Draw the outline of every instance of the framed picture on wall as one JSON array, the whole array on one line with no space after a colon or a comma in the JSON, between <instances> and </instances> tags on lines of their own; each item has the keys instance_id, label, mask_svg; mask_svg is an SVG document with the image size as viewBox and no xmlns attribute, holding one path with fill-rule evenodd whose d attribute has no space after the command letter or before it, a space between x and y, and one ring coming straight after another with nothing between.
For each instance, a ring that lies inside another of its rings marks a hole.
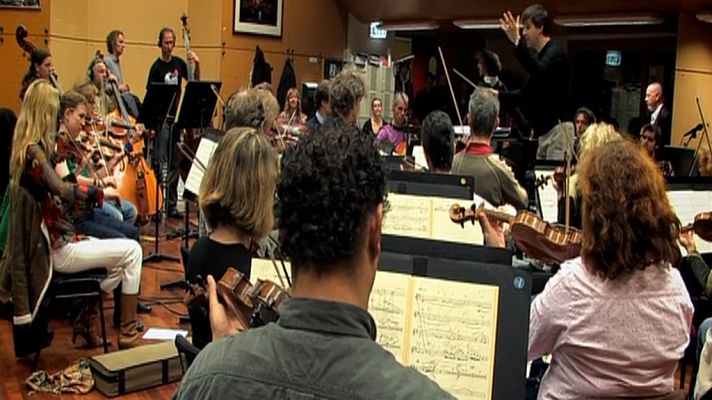
<instances>
[{"instance_id":1,"label":"framed picture on wall","mask_svg":"<svg viewBox=\"0 0 712 400\"><path fill-rule=\"evenodd\" d=\"M234 15L234 32L281 37L282 33L283 5L283 0L235 0Z\"/></svg>"},{"instance_id":2,"label":"framed picture on wall","mask_svg":"<svg viewBox=\"0 0 712 400\"><path fill-rule=\"evenodd\" d=\"M342 70L343 66L342 61L331 59L325 59L324 62L324 79L331 79L335 77Z\"/></svg>"},{"instance_id":3,"label":"framed picture on wall","mask_svg":"<svg viewBox=\"0 0 712 400\"><path fill-rule=\"evenodd\" d=\"M0 0L0 8L9 8L30 9L40 9L40 0Z\"/></svg>"}]
</instances>

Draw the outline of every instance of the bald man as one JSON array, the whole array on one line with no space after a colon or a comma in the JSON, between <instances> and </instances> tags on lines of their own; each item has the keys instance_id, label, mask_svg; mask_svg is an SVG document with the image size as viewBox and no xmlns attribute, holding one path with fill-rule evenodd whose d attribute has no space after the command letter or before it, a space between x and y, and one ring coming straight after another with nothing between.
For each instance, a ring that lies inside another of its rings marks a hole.
<instances>
[{"instance_id":1,"label":"bald man","mask_svg":"<svg viewBox=\"0 0 712 400\"><path fill-rule=\"evenodd\" d=\"M650 124L659 127L662 134L662 145L671 144L671 112L663 103L664 99L663 94L663 90L661 84L657 82L653 82L646 89L645 101L649 112L650 112Z\"/></svg>"}]
</instances>

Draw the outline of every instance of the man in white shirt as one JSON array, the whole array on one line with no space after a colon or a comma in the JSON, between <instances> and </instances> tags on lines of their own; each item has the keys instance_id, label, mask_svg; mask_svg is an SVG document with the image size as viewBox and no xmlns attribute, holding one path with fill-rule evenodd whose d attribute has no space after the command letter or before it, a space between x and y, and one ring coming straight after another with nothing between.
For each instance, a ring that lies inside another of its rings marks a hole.
<instances>
[{"instance_id":1,"label":"man in white shirt","mask_svg":"<svg viewBox=\"0 0 712 400\"><path fill-rule=\"evenodd\" d=\"M657 82L653 82L646 88L645 101L650 114L650 124L660 128L662 135L662 145L670 144L671 134L671 112L664 104L663 90L661 84Z\"/></svg>"}]
</instances>

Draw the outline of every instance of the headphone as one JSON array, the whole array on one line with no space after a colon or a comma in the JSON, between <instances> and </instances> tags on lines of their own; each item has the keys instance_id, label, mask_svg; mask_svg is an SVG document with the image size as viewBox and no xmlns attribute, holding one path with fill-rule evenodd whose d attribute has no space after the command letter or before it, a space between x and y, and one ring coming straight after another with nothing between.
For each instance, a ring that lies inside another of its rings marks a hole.
<instances>
[{"instance_id":1,"label":"headphone","mask_svg":"<svg viewBox=\"0 0 712 400\"><path fill-rule=\"evenodd\" d=\"M159 33L158 37L157 46L160 47L162 46L162 41L163 35L167 32L171 32L175 41L175 33L172 28L168 27L164 27Z\"/></svg>"},{"instance_id":2,"label":"headphone","mask_svg":"<svg viewBox=\"0 0 712 400\"><path fill-rule=\"evenodd\" d=\"M92 81L94 80L94 73L93 68L100 62L105 62L99 58L94 58L90 63L88 68L87 75L88 79Z\"/></svg>"}]
</instances>

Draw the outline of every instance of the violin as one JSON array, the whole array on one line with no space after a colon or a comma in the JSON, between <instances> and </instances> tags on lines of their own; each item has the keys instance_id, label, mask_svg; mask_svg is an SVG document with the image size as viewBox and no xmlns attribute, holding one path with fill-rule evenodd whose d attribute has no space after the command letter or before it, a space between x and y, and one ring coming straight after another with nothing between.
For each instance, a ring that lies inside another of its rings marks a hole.
<instances>
[{"instance_id":1,"label":"violin","mask_svg":"<svg viewBox=\"0 0 712 400\"><path fill-rule=\"evenodd\" d=\"M256 284L252 285L244 274L231 267L226 270L222 278L217 283L218 300L225 308L229 318L239 322L240 331L264 325L277 320L279 315L278 310L282 303L291 297L286 291L272 281L264 280L257 280ZM209 307L204 282L190 284L189 295L186 302L189 309L200 307Z\"/></svg>"},{"instance_id":2,"label":"violin","mask_svg":"<svg viewBox=\"0 0 712 400\"><path fill-rule=\"evenodd\" d=\"M705 241L712 242L712 212L702 212L695 215L693 223L686 225L682 227L680 233L682 234L687 232L692 231Z\"/></svg>"},{"instance_id":3,"label":"violin","mask_svg":"<svg viewBox=\"0 0 712 400\"><path fill-rule=\"evenodd\" d=\"M520 211L514 216L501 212L485 209L482 203L478 208L474 204L468 208L462 207L457 204L453 204L450 209L450 220L463 226L466 221L476 222L478 213L483 213L487 216L510 224L510 232L518 248L532 258L551 263L560 263L576 257L580 254L583 241L583 236L582 232L574 228L565 229L560 227L554 226L543 220L533 213L528 211Z\"/></svg>"}]
</instances>

